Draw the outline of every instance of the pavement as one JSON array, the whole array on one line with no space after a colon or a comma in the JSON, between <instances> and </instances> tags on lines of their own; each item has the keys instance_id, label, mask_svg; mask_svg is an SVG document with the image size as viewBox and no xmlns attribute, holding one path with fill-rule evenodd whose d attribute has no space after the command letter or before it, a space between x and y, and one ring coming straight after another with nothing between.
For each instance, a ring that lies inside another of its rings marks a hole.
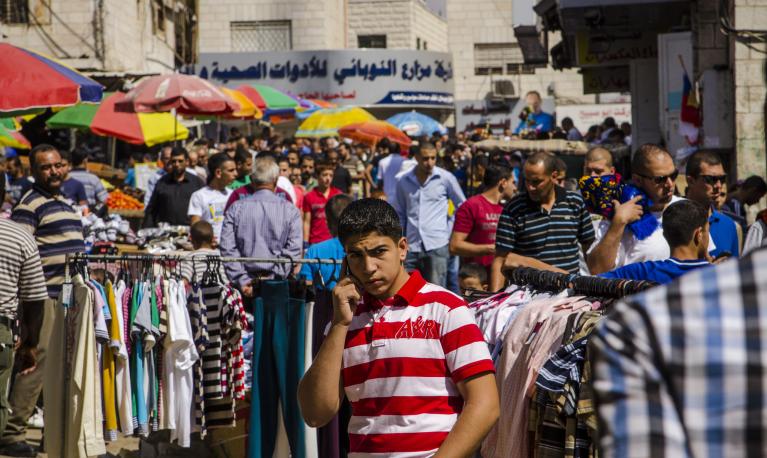
<instances>
[{"instance_id":1,"label":"pavement","mask_svg":"<svg viewBox=\"0 0 767 458\"><path fill-rule=\"evenodd\" d=\"M106 457L135 458L139 458L139 438L133 437L123 437L119 436L118 440L107 444L107 453ZM42 439L42 430L39 429L27 428L27 441L34 446L39 447ZM49 455L45 453L41 453L37 455L40 458L45 458ZM5 457L5 455L0 455L0 457Z\"/></svg>"}]
</instances>

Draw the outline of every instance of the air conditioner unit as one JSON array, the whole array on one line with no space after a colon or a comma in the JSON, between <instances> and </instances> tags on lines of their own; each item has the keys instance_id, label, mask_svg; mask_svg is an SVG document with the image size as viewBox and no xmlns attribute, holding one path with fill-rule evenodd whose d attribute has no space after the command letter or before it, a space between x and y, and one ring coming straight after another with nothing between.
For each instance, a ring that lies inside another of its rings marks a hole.
<instances>
[{"instance_id":1,"label":"air conditioner unit","mask_svg":"<svg viewBox=\"0 0 767 458\"><path fill-rule=\"evenodd\" d=\"M512 81L508 80L496 80L492 82L492 91L491 96L495 99L509 99L515 97L515 89Z\"/></svg>"}]
</instances>

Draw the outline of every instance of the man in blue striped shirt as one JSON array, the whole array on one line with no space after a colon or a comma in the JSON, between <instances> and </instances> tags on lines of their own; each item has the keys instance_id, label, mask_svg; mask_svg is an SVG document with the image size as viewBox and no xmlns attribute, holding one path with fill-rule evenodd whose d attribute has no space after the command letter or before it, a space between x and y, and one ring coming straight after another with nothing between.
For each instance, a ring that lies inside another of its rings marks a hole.
<instances>
[{"instance_id":1,"label":"man in blue striped shirt","mask_svg":"<svg viewBox=\"0 0 767 458\"><path fill-rule=\"evenodd\" d=\"M579 249L587 250L593 242L595 237L591 218L580 195L557 186L555 182L559 175L556 169L556 156L543 152L530 155L524 166L525 182L525 192L512 199L502 212L496 234L496 252L491 271L491 291L498 291L504 284L503 269L524 266L566 273L579 273Z\"/></svg>"}]
</instances>

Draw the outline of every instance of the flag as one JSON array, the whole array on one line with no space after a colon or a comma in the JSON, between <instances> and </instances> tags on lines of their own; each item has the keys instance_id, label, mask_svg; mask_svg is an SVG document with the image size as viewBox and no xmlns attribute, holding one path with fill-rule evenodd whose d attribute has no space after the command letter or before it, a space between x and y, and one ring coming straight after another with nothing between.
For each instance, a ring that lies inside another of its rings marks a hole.
<instances>
[{"instance_id":1,"label":"flag","mask_svg":"<svg viewBox=\"0 0 767 458\"><path fill-rule=\"evenodd\" d=\"M694 145L698 143L699 128L701 125L699 105L694 87L686 71L683 72L683 93L681 107L679 130L680 135L684 135L689 145Z\"/></svg>"}]
</instances>

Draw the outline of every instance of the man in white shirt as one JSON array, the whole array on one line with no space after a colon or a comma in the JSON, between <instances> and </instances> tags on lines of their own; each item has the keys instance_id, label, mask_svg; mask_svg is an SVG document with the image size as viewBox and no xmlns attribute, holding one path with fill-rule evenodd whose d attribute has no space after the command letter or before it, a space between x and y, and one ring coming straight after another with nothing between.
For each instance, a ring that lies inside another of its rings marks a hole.
<instances>
[{"instance_id":1,"label":"man in white shirt","mask_svg":"<svg viewBox=\"0 0 767 458\"><path fill-rule=\"evenodd\" d=\"M224 153L217 153L209 158L208 162L209 174L209 184L195 192L191 196L187 213L192 225L198 221L202 220L211 224L215 238L219 240L224 219L224 213L227 202L233 191L227 187L233 182L237 175L236 166L234 160Z\"/></svg>"},{"instance_id":2,"label":"man in white shirt","mask_svg":"<svg viewBox=\"0 0 767 458\"><path fill-rule=\"evenodd\" d=\"M588 253L587 259L589 270L592 275L600 274L628 264L645 261L668 259L670 255L670 247L664 238L661 224L663 211L668 205L682 199L674 195L675 183L678 173L670 154L660 146L645 143L636 152L632 161L632 182L643 190L652 201L653 205L650 210L659 223L654 233L643 240L638 240L627 226L641 218L643 213L638 197L622 204L615 201L615 214L612 220L602 220L596 231L596 239Z\"/></svg>"},{"instance_id":3,"label":"man in white shirt","mask_svg":"<svg viewBox=\"0 0 767 458\"><path fill-rule=\"evenodd\" d=\"M385 154L388 154L380 160L378 165L377 178L380 186L386 195L389 203L393 203L396 198L396 193L397 181L396 176L399 172L404 159L399 152L399 147L388 143L387 140Z\"/></svg>"}]
</instances>

